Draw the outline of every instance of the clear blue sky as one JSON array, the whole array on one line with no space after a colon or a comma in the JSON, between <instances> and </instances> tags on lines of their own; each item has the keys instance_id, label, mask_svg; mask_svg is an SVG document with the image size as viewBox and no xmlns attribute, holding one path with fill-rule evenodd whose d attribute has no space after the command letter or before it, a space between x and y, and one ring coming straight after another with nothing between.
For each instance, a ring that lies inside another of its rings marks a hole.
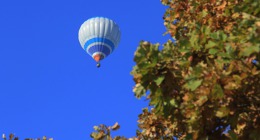
<instances>
[{"instance_id":1,"label":"clear blue sky","mask_svg":"<svg viewBox=\"0 0 260 140\"><path fill-rule=\"evenodd\" d=\"M0 99L0 133L14 133L22 139L29 137L34 138L45 136L52 137L56 140L90 139L89 135L93 130L94 125L102 124L112 125L118 121L122 128L113 135L123 135L129 137L134 136L137 128L137 119L142 109L148 105L148 101L140 100L136 99L132 91L134 84L130 72L135 64L133 60L133 55L138 45L140 40L148 40L154 43L164 43L170 38L162 35L165 31L162 17L166 8L161 4L159 0L133 0L129 1L115 0L41 0L17 0L7 1L1 0L0 5ZM110 56L103 60L101 68L97 69L95 61L81 48L78 39L78 31L82 23L87 19L96 16L103 16L113 19L120 27L122 34L120 43L118 47Z\"/></svg>"}]
</instances>

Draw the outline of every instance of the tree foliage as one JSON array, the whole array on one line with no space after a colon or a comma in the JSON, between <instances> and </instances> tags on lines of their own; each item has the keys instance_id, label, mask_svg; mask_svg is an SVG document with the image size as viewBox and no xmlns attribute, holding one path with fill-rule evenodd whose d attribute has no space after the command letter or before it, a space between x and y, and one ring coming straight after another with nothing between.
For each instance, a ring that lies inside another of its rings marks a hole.
<instances>
[{"instance_id":1,"label":"tree foliage","mask_svg":"<svg viewBox=\"0 0 260 140\"><path fill-rule=\"evenodd\" d=\"M161 0L162 3L168 7L163 17L167 32L175 41L170 40L163 45L163 49L159 49L160 44L152 44L146 41L141 41L134 55L134 60L136 63L131 73L136 84L133 90L137 98L144 96L149 100L150 106L154 107L152 110L144 109L142 114L139 115L139 129L137 135L134 139L172 139L176 138L183 139L251 139L255 140L260 138L260 72L259 68L260 54L260 1L254 0Z\"/></svg>"},{"instance_id":2,"label":"tree foliage","mask_svg":"<svg viewBox=\"0 0 260 140\"><path fill-rule=\"evenodd\" d=\"M5 140L19 140L19 137L17 137L13 134L11 134L13 133L9 134L8 138L5 134L2 134L2 139ZM40 138L32 139L34 138L27 138L23 140L53 140L53 138L48 138L45 136L44 135L42 139Z\"/></svg>"},{"instance_id":3,"label":"tree foliage","mask_svg":"<svg viewBox=\"0 0 260 140\"><path fill-rule=\"evenodd\" d=\"M218 1L214 0L162 0L162 3L168 6L164 18L164 24L167 28L167 32L177 41L175 42L170 40L164 44L162 50L158 49L159 45L146 42L141 42L135 54L135 59L136 65L132 72L136 85L134 90L136 97L146 96L147 91L151 92L147 97L150 101L150 105L155 107L154 110L155 116L164 116L165 120L159 122L166 122L169 117L171 121L171 127L164 126L164 129L172 132L162 134L156 131L155 135L146 134L148 129L152 127L151 123L144 123L153 113L140 119L141 124L142 134L150 138L158 139L172 135L181 139L253 139L260 138L259 116L260 108L260 75L258 67L251 63L252 60L260 60L260 1L248 0L222 0ZM227 134L223 134L229 125L230 129Z\"/></svg>"}]
</instances>

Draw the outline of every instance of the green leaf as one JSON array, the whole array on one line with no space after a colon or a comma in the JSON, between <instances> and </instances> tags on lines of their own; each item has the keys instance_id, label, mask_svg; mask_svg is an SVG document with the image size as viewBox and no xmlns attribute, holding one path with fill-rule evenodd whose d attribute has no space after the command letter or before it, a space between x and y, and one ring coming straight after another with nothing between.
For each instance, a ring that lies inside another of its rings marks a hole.
<instances>
[{"instance_id":1,"label":"green leaf","mask_svg":"<svg viewBox=\"0 0 260 140\"><path fill-rule=\"evenodd\" d=\"M219 39L218 32L214 32L210 34L210 37L213 39Z\"/></svg>"},{"instance_id":2,"label":"green leaf","mask_svg":"<svg viewBox=\"0 0 260 140\"><path fill-rule=\"evenodd\" d=\"M237 135L234 131L230 130L231 131L228 131L227 135L230 139L231 140L238 140L238 136Z\"/></svg>"},{"instance_id":3,"label":"green leaf","mask_svg":"<svg viewBox=\"0 0 260 140\"><path fill-rule=\"evenodd\" d=\"M227 38L227 36L224 32L220 32L219 36L222 41L225 42Z\"/></svg>"},{"instance_id":4,"label":"green leaf","mask_svg":"<svg viewBox=\"0 0 260 140\"><path fill-rule=\"evenodd\" d=\"M149 104L151 105L155 105L156 106L160 101L162 95L162 91L161 88L156 88L158 89L154 92L151 92L151 100Z\"/></svg>"},{"instance_id":5,"label":"green leaf","mask_svg":"<svg viewBox=\"0 0 260 140\"><path fill-rule=\"evenodd\" d=\"M175 99L171 99L170 101L170 105L174 107L178 107L178 104L177 104Z\"/></svg>"},{"instance_id":6,"label":"green leaf","mask_svg":"<svg viewBox=\"0 0 260 140\"><path fill-rule=\"evenodd\" d=\"M241 84L241 82L243 79L238 75L234 75L232 76L236 84L239 84L237 85Z\"/></svg>"},{"instance_id":7,"label":"green leaf","mask_svg":"<svg viewBox=\"0 0 260 140\"><path fill-rule=\"evenodd\" d=\"M215 99L219 99L224 97L224 93L222 87L218 84L216 84L213 89L212 91L213 95L214 100Z\"/></svg>"},{"instance_id":8,"label":"green leaf","mask_svg":"<svg viewBox=\"0 0 260 140\"><path fill-rule=\"evenodd\" d=\"M143 86L139 83L137 83L134 88L133 91L134 92L136 97L139 98L142 96L145 96L147 94L145 93L146 91Z\"/></svg>"},{"instance_id":9,"label":"green leaf","mask_svg":"<svg viewBox=\"0 0 260 140\"><path fill-rule=\"evenodd\" d=\"M164 107L162 100L158 100L160 101L155 105L155 112L156 114L160 114L163 113Z\"/></svg>"},{"instance_id":10,"label":"green leaf","mask_svg":"<svg viewBox=\"0 0 260 140\"><path fill-rule=\"evenodd\" d=\"M186 52L190 51L190 48L186 48L190 46L191 46L189 40L185 39L180 39L179 42L180 46L184 46L186 47L179 48L181 52Z\"/></svg>"},{"instance_id":11,"label":"green leaf","mask_svg":"<svg viewBox=\"0 0 260 140\"><path fill-rule=\"evenodd\" d=\"M198 88L201 84L203 80L192 80L190 81L184 85L185 88L190 90L193 91Z\"/></svg>"},{"instance_id":12,"label":"green leaf","mask_svg":"<svg viewBox=\"0 0 260 140\"><path fill-rule=\"evenodd\" d=\"M165 78L165 76L161 76L154 80L154 81L156 84L158 86L162 83Z\"/></svg>"},{"instance_id":13,"label":"green leaf","mask_svg":"<svg viewBox=\"0 0 260 140\"><path fill-rule=\"evenodd\" d=\"M209 54L215 55L218 51L218 49L212 48L210 49L209 50Z\"/></svg>"},{"instance_id":14,"label":"green leaf","mask_svg":"<svg viewBox=\"0 0 260 140\"><path fill-rule=\"evenodd\" d=\"M225 49L226 53L232 57L236 56L235 55L235 51L230 45L226 45Z\"/></svg>"},{"instance_id":15,"label":"green leaf","mask_svg":"<svg viewBox=\"0 0 260 140\"><path fill-rule=\"evenodd\" d=\"M226 16L230 16L231 14L230 15L230 10L229 9L225 9L224 15Z\"/></svg>"},{"instance_id":16,"label":"green leaf","mask_svg":"<svg viewBox=\"0 0 260 140\"><path fill-rule=\"evenodd\" d=\"M202 13L202 17L204 17L209 13L205 10L203 10Z\"/></svg>"},{"instance_id":17,"label":"green leaf","mask_svg":"<svg viewBox=\"0 0 260 140\"><path fill-rule=\"evenodd\" d=\"M204 46L207 48L211 48L218 45L217 44L217 43L210 40L209 40L207 44Z\"/></svg>"},{"instance_id":18,"label":"green leaf","mask_svg":"<svg viewBox=\"0 0 260 140\"><path fill-rule=\"evenodd\" d=\"M260 45L254 45L256 46L252 46L246 47L241 51L240 56L250 56L251 54L256 52L257 54L260 50Z\"/></svg>"},{"instance_id":19,"label":"green leaf","mask_svg":"<svg viewBox=\"0 0 260 140\"><path fill-rule=\"evenodd\" d=\"M192 139L192 134L187 134L184 139L185 140L192 140L193 138Z\"/></svg>"},{"instance_id":20,"label":"green leaf","mask_svg":"<svg viewBox=\"0 0 260 140\"><path fill-rule=\"evenodd\" d=\"M149 105L153 105L153 106L157 104L158 104L159 100L159 98L154 97L152 98L151 99Z\"/></svg>"},{"instance_id":21,"label":"green leaf","mask_svg":"<svg viewBox=\"0 0 260 140\"><path fill-rule=\"evenodd\" d=\"M213 39L220 40L224 42L226 41L227 37L227 35L222 31L216 31L218 32L214 32L210 34L210 37Z\"/></svg>"},{"instance_id":22,"label":"green leaf","mask_svg":"<svg viewBox=\"0 0 260 140\"><path fill-rule=\"evenodd\" d=\"M203 32L206 36L207 35L210 33L210 27L208 26L203 26L204 28L203 27Z\"/></svg>"},{"instance_id":23,"label":"green leaf","mask_svg":"<svg viewBox=\"0 0 260 140\"><path fill-rule=\"evenodd\" d=\"M190 44L195 50L198 50L200 48L198 43L198 39L199 37L196 31L195 30L191 33Z\"/></svg>"},{"instance_id":24,"label":"green leaf","mask_svg":"<svg viewBox=\"0 0 260 140\"><path fill-rule=\"evenodd\" d=\"M228 54L224 52L220 52L219 51L218 56L221 56L223 58L228 58L232 57Z\"/></svg>"}]
</instances>

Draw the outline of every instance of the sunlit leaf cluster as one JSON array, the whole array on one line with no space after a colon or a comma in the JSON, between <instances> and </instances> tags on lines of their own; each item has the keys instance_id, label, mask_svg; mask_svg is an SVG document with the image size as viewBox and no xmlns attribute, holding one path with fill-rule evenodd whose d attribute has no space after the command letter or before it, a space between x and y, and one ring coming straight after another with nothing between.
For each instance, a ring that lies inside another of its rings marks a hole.
<instances>
[{"instance_id":1,"label":"sunlit leaf cluster","mask_svg":"<svg viewBox=\"0 0 260 140\"><path fill-rule=\"evenodd\" d=\"M95 140L127 140L126 138L122 136L123 137L119 136L114 136L116 137L112 138L111 133L111 131L115 131L119 129L120 127L120 126L117 122L112 126L107 126L102 124L98 126L94 126L94 128L95 132L92 132L90 136Z\"/></svg>"}]
</instances>

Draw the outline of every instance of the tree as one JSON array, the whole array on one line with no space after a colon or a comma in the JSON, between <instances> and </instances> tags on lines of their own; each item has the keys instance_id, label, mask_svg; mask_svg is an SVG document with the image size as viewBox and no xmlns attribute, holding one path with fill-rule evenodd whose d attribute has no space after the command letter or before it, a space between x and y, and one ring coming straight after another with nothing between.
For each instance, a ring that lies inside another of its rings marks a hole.
<instances>
[{"instance_id":1,"label":"tree","mask_svg":"<svg viewBox=\"0 0 260 140\"><path fill-rule=\"evenodd\" d=\"M10 133L8 139L5 134L2 134L2 139L5 140L19 140L19 138L17 137L15 137L15 135L11 133L11 135ZM53 138L48 138L45 136L43 136L42 140L48 140L53 140ZM35 139L31 138L27 138L24 140L41 140L40 138Z\"/></svg>"},{"instance_id":2,"label":"tree","mask_svg":"<svg viewBox=\"0 0 260 140\"><path fill-rule=\"evenodd\" d=\"M168 7L163 17L167 32L174 39L168 41L163 45L163 49L159 49L160 44L152 44L146 41L141 41L135 53L134 60L136 63L131 73L136 84L133 90L137 98L144 96L150 101L149 104L154 108L150 110L144 109L142 114L139 115L139 129L134 139L140 140L159 139L172 139L176 138L181 139L230 139L234 140L239 139L250 139L255 140L260 138L260 72L259 68L260 52L260 1L252 0L161 0L162 3ZM103 130L99 129L98 133L102 132L104 134L100 138L112 139L109 132L108 136ZM93 134L92 138L97 139Z\"/></svg>"}]
</instances>

